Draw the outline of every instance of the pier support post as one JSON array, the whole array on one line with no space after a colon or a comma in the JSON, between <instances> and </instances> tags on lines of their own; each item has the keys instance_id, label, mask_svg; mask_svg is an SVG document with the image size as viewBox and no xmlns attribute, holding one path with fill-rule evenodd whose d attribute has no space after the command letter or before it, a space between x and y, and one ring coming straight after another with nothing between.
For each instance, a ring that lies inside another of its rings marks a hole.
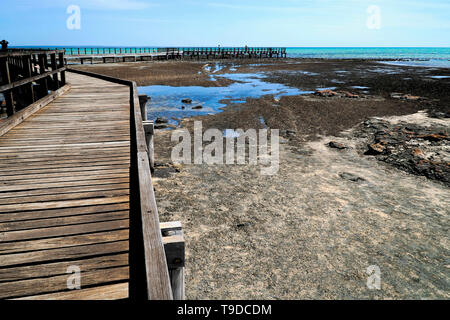
<instances>
[{"instance_id":1,"label":"pier support post","mask_svg":"<svg viewBox=\"0 0 450 320\"><path fill-rule=\"evenodd\" d=\"M154 122L152 121L143 121L143 124L146 138L147 148L151 172L154 173L155 168L154 151Z\"/></svg>"},{"instance_id":2,"label":"pier support post","mask_svg":"<svg viewBox=\"0 0 450 320\"><path fill-rule=\"evenodd\" d=\"M174 300L185 300L185 242L181 222L169 222L167 223L161 223L160 225L163 238L163 242L168 266Z\"/></svg>"},{"instance_id":3,"label":"pier support post","mask_svg":"<svg viewBox=\"0 0 450 320\"><path fill-rule=\"evenodd\" d=\"M139 95L139 100L140 108L141 112L142 120L145 121L147 120L146 105L146 104L149 100L149 97L146 95Z\"/></svg>"}]
</instances>

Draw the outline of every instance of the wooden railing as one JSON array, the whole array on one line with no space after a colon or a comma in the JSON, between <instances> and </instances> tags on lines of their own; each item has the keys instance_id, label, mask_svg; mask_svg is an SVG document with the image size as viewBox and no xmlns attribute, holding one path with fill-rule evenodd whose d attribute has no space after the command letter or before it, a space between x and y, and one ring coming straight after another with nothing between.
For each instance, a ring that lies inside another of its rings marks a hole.
<instances>
[{"instance_id":1,"label":"wooden railing","mask_svg":"<svg viewBox=\"0 0 450 320\"><path fill-rule=\"evenodd\" d=\"M165 48L143 47L70 47L66 48L56 48L55 50L64 51L66 55L74 56L93 55L112 55L152 53L181 54L189 55L199 53L203 54L207 53L212 54L223 54L246 55L250 54L254 55L261 54L265 54L274 56L278 55L281 56L286 55L286 48L272 47L171 47ZM37 49L27 49L29 50L35 50ZM26 49L20 49L23 50L28 50Z\"/></svg>"},{"instance_id":2,"label":"wooden railing","mask_svg":"<svg viewBox=\"0 0 450 320\"><path fill-rule=\"evenodd\" d=\"M63 49L67 55L77 56L80 55L101 55L110 54L108 55L117 54L129 54L152 53L156 53L156 48L140 47L127 48L115 47L103 47L101 48L63 48Z\"/></svg>"},{"instance_id":3,"label":"wooden railing","mask_svg":"<svg viewBox=\"0 0 450 320\"><path fill-rule=\"evenodd\" d=\"M84 71L68 69L68 71L128 86L130 90L130 149L131 153L130 174L130 292L130 298L140 298L144 296L151 300L173 300L172 289L166 257L156 201L152 181L149 153L143 122L143 115L141 111L136 83L129 81Z\"/></svg>"},{"instance_id":4,"label":"wooden railing","mask_svg":"<svg viewBox=\"0 0 450 320\"><path fill-rule=\"evenodd\" d=\"M273 48L259 47L255 48L245 47L234 47L226 48L218 47L216 48L181 48L180 51L183 57L187 56L192 58L195 57L199 58L201 57L205 57L208 59L209 57L218 58L263 58L261 57L270 58L281 58L286 57L286 48Z\"/></svg>"},{"instance_id":5,"label":"wooden railing","mask_svg":"<svg viewBox=\"0 0 450 320\"><path fill-rule=\"evenodd\" d=\"M60 50L47 51L43 50L9 50L5 52L0 52L0 75L1 79L0 86L0 92L4 97L6 113L8 117L12 116L18 111L49 95L51 91L55 91L65 85L65 74L66 68L64 64L64 51Z\"/></svg>"}]
</instances>

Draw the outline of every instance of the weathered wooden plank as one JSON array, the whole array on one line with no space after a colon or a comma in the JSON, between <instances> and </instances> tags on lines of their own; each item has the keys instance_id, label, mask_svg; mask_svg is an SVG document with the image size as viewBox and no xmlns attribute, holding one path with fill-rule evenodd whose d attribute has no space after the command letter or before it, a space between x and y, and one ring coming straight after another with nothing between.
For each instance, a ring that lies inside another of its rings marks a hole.
<instances>
[{"instance_id":1,"label":"weathered wooden plank","mask_svg":"<svg viewBox=\"0 0 450 320\"><path fill-rule=\"evenodd\" d=\"M70 89L70 85L65 85L65 86L37 101L26 108L17 112L13 115L4 120L0 121L0 136L3 136L7 132L22 122L41 109L46 106L55 99L65 93Z\"/></svg>"},{"instance_id":2,"label":"weathered wooden plank","mask_svg":"<svg viewBox=\"0 0 450 320\"><path fill-rule=\"evenodd\" d=\"M14 300L113 300L124 299L128 298L128 283L121 283L119 284L109 285L91 288L58 293L41 295L24 297L25 298L13 299Z\"/></svg>"},{"instance_id":3,"label":"weathered wooden plank","mask_svg":"<svg viewBox=\"0 0 450 320\"><path fill-rule=\"evenodd\" d=\"M78 200L62 201L37 202L33 203L25 203L20 205L12 204L0 205L0 214L9 212L26 211L38 210L49 209L55 209L73 207L77 207L97 205L102 205L106 204L128 202L130 198L127 196L118 196L120 197L99 198Z\"/></svg>"},{"instance_id":4,"label":"weathered wooden plank","mask_svg":"<svg viewBox=\"0 0 450 320\"><path fill-rule=\"evenodd\" d=\"M0 298L13 298L39 294L42 293L52 293L60 291L70 291L67 287L67 282L69 275L62 275L58 276L53 276L45 279L46 281L42 279L32 279L12 282L0 283ZM107 279L111 282L129 280L129 266L125 267L119 267L85 272L81 272L81 285L89 286L101 284L105 282L103 279Z\"/></svg>"},{"instance_id":5,"label":"weathered wooden plank","mask_svg":"<svg viewBox=\"0 0 450 320\"><path fill-rule=\"evenodd\" d=\"M129 228L129 219L123 219L121 220L89 223L73 225L42 228L25 230L13 231L2 231L2 235L0 242L5 242L14 241L46 238L63 236L89 233L113 230Z\"/></svg>"},{"instance_id":6,"label":"weathered wooden plank","mask_svg":"<svg viewBox=\"0 0 450 320\"><path fill-rule=\"evenodd\" d=\"M92 257L94 256L128 252L129 249L128 240L124 241L118 241L106 243L86 245L75 246L63 248L58 248L26 252L22 253L15 253L2 255L2 259L0 261L0 267L3 267L19 265L23 265L31 263L37 263L52 262L56 260L73 259L80 259L86 257Z\"/></svg>"},{"instance_id":7,"label":"weathered wooden plank","mask_svg":"<svg viewBox=\"0 0 450 320\"><path fill-rule=\"evenodd\" d=\"M10 192L28 190L46 189L48 188L65 187L95 185L99 185L115 183L129 183L129 177L125 177L123 178L101 178L101 180L93 180L87 181L83 180L73 181L55 182L51 183L47 182L48 183L39 183L20 185L21 184L16 185L12 185L4 187L0 187L0 192Z\"/></svg>"},{"instance_id":8,"label":"weathered wooden plank","mask_svg":"<svg viewBox=\"0 0 450 320\"><path fill-rule=\"evenodd\" d=\"M104 222L116 220L124 220L129 218L129 211L119 211L121 212L96 213L88 215L80 215L65 217L58 218L40 219L24 221L19 221L3 223L0 223L0 232L4 232L24 230L34 229L39 228L43 228L67 226L72 225L79 224L83 224L97 222Z\"/></svg>"},{"instance_id":9,"label":"weathered wooden plank","mask_svg":"<svg viewBox=\"0 0 450 320\"><path fill-rule=\"evenodd\" d=\"M61 174L67 172L75 173L76 172L86 172L99 171L119 169L127 169L128 165L126 164L118 163L114 165L92 166L80 166L60 167L56 167L53 165L47 167L36 169L26 168L28 167L22 168L16 168L16 170L1 171L0 174L1 177L6 176L13 176L18 174L27 175L42 174L59 173Z\"/></svg>"},{"instance_id":10,"label":"weathered wooden plank","mask_svg":"<svg viewBox=\"0 0 450 320\"><path fill-rule=\"evenodd\" d=\"M23 181L37 179L51 178L68 177L72 177L89 175L91 176L111 174L121 174L126 173L130 170L126 167L119 167L114 169L93 170L89 170L73 171L69 172L65 171L61 172L50 172L52 173L43 172L24 174L4 175L2 178L3 182L20 180Z\"/></svg>"},{"instance_id":11,"label":"weathered wooden plank","mask_svg":"<svg viewBox=\"0 0 450 320\"><path fill-rule=\"evenodd\" d=\"M100 198L108 198L122 196L129 196L129 188L116 189L108 190L107 191L108 187L104 188L102 187L100 191L93 191L75 192L70 189L70 192L64 193L57 191L53 191L53 194L27 195L18 197L16 193L10 193L8 198L7 194L0 198L0 205L19 205L28 203L45 202L55 201L78 200Z\"/></svg>"},{"instance_id":12,"label":"weathered wooden plank","mask_svg":"<svg viewBox=\"0 0 450 320\"><path fill-rule=\"evenodd\" d=\"M57 275L66 275L68 267L76 265L76 266L80 266L82 271L86 272L104 269L114 267L123 267L128 265L128 254L119 254L85 259L43 264L30 266L25 266L10 268L0 268L0 282L9 282L37 278L49 277Z\"/></svg>"},{"instance_id":13,"label":"weathered wooden plank","mask_svg":"<svg viewBox=\"0 0 450 320\"><path fill-rule=\"evenodd\" d=\"M72 176L52 178L39 179L39 178L34 179L18 180L14 180L10 181L4 180L0 183L0 192L3 192L11 190L20 190L16 188L24 188L33 189L35 185L41 185L46 183L50 184L57 183L80 182L89 183L88 180L116 179L121 178L128 178L128 174L126 173L103 174L95 175L90 175L88 174L80 176Z\"/></svg>"},{"instance_id":14,"label":"weathered wooden plank","mask_svg":"<svg viewBox=\"0 0 450 320\"><path fill-rule=\"evenodd\" d=\"M58 237L34 240L29 240L6 243L0 243L0 254L7 254L31 252L36 251L63 248L67 248L86 245L101 244L119 241L128 241L129 237L129 229L120 229L120 230L92 233L79 235Z\"/></svg>"},{"instance_id":15,"label":"weathered wooden plank","mask_svg":"<svg viewBox=\"0 0 450 320\"><path fill-rule=\"evenodd\" d=\"M49 168L60 169L75 169L79 167L88 166L90 165L95 166L129 166L130 160L125 156L123 157L104 158L90 159L86 159L74 160L73 158L66 160L62 160L54 161L50 163L44 160L31 161L27 162L22 160L21 165L11 160L9 163L2 163L2 168L11 171L26 172L34 170L44 170Z\"/></svg>"}]
</instances>

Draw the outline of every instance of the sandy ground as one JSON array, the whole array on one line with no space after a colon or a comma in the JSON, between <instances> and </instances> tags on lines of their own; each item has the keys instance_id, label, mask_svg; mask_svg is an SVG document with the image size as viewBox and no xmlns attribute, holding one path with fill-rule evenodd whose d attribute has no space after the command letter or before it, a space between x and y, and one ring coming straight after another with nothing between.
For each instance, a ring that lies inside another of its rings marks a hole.
<instances>
[{"instance_id":1,"label":"sandy ground","mask_svg":"<svg viewBox=\"0 0 450 320\"><path fill-rule=\"evenodd\" d=\"M271 177L262 176L257 166L203 166L185 165L177 168L180 173L154 180L162 221L183 221L187 243L187 297L192 299L449 299L449 253L450 245L448 236L450 195L449 189L438 183L403 172L362 154L366 141L354 138L350 131L340 137L328 137L296 147L284 144L281 149L279 174ZM370 291L366 285L368 276L365 271L372 265L378 265L381 271L381 290ZM331 140L343 143L350 149L339 151L325 146ZM156 138L162 141L170 134L166 131Z\"/></svg>"},{"instance_id":2,"label":"sandy ground","mask_svg":"<svg viewBox=\"0 0 450 320\"><path fill-rule=\"evenodd\" d=\"M183 121L182 126L191 129L193 120L202 120L205 128L233 129L261 128L260 116L264 118L266 127L281 129L283 135L280 153L280 170L276 176L261 176L259 166L241 165L191 165L173 166L170 159L172 131L157 131L155 142L157 167L154 180L161 221L182 221L187 243L186 295L190 299L450 299L449 220L450 191L445 184L403 171L372 156L364 155L370 140L360 129L361 123L371 117L381 117L392 124L401 123L450 129L450 120L444 116L449 110L449 79L434 80L431 75L448 75L450 70L429 68L385 67L370 61L353 61L289 60L284 62L270 61L257 66L251 63L241 63L236 72L264 72L269 75L268 81L283 83L303 89L334 86L339 90L352 90L359 98L303 96L283 97L279 102L270 97L249 100L244 104L230 105L222 113ZM164 62L160 63L83 66L89 70L137 80L142 84L189 85L227 85L210 81L203 62ZM369 290L366 284L369 276L365 270L374 264L381 270L381 290ZM390 98L391 92L400 92L420 96L424 99L409 101ZM347 146L343 151L326 146L332 140ZM236 62L230 62L221 72L229 72ZM368 86L366 94L352 86ZM447 152L444 139L444 145L439 152ZM428 110L430 117L418 110Z\"/></svg>"}]
</instances>

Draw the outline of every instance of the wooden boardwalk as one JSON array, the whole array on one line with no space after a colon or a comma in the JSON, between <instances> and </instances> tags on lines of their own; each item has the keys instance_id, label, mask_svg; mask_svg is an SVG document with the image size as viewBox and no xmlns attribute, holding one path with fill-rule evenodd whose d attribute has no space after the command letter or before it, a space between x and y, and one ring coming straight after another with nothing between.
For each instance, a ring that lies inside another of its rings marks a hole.
<instances>
[{"instance_id":1,"label":"wooden boardwalk","mask_svg":"<svg viewBox=\"0 0 450 320\"><path fill-rule=\"evenodd\" d=\"M67 82L72 86L69 91L2 136L0 136L0 299L20 298L29 299L119 299L128 297L129 267L128 254L129 250L130 138L130 87L76 74L67 74ZM81 272L81 290L69 290L66 283L73 274L67 272L78 268Z\"/></svg>"}]
</instances>

